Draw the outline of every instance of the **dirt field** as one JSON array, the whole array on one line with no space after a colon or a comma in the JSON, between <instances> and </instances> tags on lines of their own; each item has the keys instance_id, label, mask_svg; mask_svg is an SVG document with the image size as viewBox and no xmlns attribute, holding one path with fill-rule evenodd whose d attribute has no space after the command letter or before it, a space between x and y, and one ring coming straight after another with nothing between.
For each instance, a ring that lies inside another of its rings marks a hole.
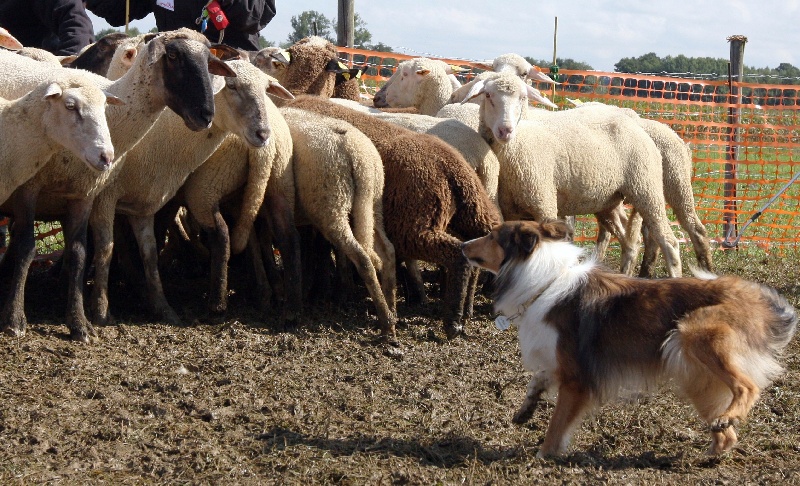
<instances>
[{"instance_id":1,"label":"dirt field","mask_svg":"<svg viewBox=\"0 0 800 486\"><path fill-rule=\"evenodd\" d=\"M364 304L348 304L345 310L328 307L309 311L304 327L294 332L276 331L277 321L255 311L237 294L232 296L229 318L222 324L203 324L194 317L202 315L204 280L169 281L169 297L191 326L177 327L148 322L135 294L112 296L118 324L100 329L102 342L87 346L67 341L57 294L42 277L29 280L29 333L21 339L1 337L0 401L0 484L64 483L293 484L553 484L557 483L696 484L800 484L800 346L796 337L786 354L787 373L763 394L748 422L739 428L740 445L720 461L707 459L708 432L692 410L668 391L604 407L581 425L568 456L556 462L534 458L553 407L550 401L526 426L516 426L509 420L524 396L527 377L520 365L515 333L497 331L490 319L490 302L482 297L467 338L446 342L439 324L425 316L437 311L438 301L423 309L400 305L399 348L376 345L375 320ZM796 306L800 306L800 264L797 256L758 258L716 254L720 273L734 273L774 285Z\"/></svg>"}]
</instances>

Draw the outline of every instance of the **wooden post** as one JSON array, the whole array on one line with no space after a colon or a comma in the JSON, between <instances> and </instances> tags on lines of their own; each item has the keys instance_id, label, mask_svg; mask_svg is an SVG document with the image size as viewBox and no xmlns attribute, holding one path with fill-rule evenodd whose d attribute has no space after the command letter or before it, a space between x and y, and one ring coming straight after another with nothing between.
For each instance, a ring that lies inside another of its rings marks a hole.
<instances>
[{"instance_id":1,"label":"wooden post","mask_svg":"<svg viewBox=\"0 0 800 486\"><path fill-rule=\"evenodd\" d=\"M742 35L735 35L727 38L730 44L730 62L729 79L730 93L729 98L731 106L729 109L728 122L731 131L725 157L726 161L724 169L724 198L723 231L725 240L735 239L737 230L736 215L737 204L736 199L737 193L735 180L737 176L737 163L741 149L740 145L741 139L739 123L740 119L740 107L741 97L738 84L733 84L734 80L739 83L743 81L744 55L744 48L747 41L746 37Z\"/></svg>"},{"instance_id":2,"label":"wooden post","mask_svg":"<svg viewBox=\"0 0 800 486\"><path fill-rule=\"evenodd\" d=\"M338 15L337 38L337 45L343 47L354 47L354 0L338 0Z\"/></svg>"}]
</instances>

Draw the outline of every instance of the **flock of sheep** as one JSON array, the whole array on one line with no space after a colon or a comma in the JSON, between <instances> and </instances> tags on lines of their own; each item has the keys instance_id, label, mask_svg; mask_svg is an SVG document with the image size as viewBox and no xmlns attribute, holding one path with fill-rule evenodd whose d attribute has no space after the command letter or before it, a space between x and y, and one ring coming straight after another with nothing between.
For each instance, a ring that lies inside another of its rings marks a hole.
<instances>
[{"instance_id":1,"label":"flock of sheep","mask_svg":"<svg viewBox=\"0 0 800 486\"><path fill-rule=\"evenodd\" d=\"M282 289L282 318L289 324L297 323L303 309L305 272L314 259L330 259L330 248L302 246L298 226L310 225L332 245L342 276L350 272L349 261L364 283L375 308L383 337L395 337L397 270L402 264L411 276L407 300L425 301L418 260L438 265L444 274L442 318L447 337L458 337L471 314L478 275L461 253L461 242L484 235L504 219L544 219L595 213L601 228L597 252L604 252L611 234L619 239L623 251L622 270L631 274L644 233L643 275L648 275L659 251L663 252L671 277L681 273L678 243L669 226L665 206L668 202L692 241L701 268L712 269L706 232L696 213L691 186L691 152L667 125L639 118L633 111L592 103L556 112L529 107L529 100L553 105L525 80L544 81L544 76L517 54L500 55L487 71L462 87L444 62L421 58L403 62L368 107L362 103L356 77L339 59L335 46L320 37L306 38L287 49L269 48L253 54L211 44L200 34L186 29L134 37L109 34L76 57L62 60L37 49L0 50L0 171L0 211L13 217L11 245L2 267L11 286L0 317L0 327L11 336L25 334L24 287L34 252L33 220L61 220L65 237L64 265L68 279L67 324L72 339L89 342L95 334L93 326L111 322L108 288L113 251L129 251L114 223L118 216L130 222L143 265L149 301L158 319L179 323L180 317L166 300L159 275L159 259L181 239L199 244L200 233L209 259L209 312L219 315L227 309L229 255L247 250L258 283ZM87 263L87 226L92 229L94 278L85 313L84 292ZM629 217L622 201L634 207ZM1 30L0 40L14 42ZM279 266L272 248L280 252Z\"/></svg>"}]
</instances>

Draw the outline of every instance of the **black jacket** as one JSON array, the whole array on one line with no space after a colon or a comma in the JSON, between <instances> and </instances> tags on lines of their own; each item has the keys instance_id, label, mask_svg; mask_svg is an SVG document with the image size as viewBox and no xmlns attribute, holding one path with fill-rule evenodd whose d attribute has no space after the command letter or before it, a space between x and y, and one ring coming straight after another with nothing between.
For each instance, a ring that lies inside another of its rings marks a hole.
<instances>
[{"instance_id":1,"label":"black jacket","mask_svg":"<svg viewBox=\"0 0 800 486\"><path fill-rule=\"evenodd\" d=\"M59 55L77 54L82 47L94 42L93 25L84 8L81 0L0 0L0 26L6 29L25 46L43 48Z\"/></svg>"},{"instance_id":2,"label":"black jacket","mask_svg":"<svg viewBox=\"0 0 800 486\"><path fill-rule=\"evenodd\" d=\"M248 50L259 50L258 40L260 30L264 28L275 15L275 0L218 0L229 22L224 34L223 43L231 46ZM195 21L200 15L207 0L172 0L168 2L157 0L130 0L130 19L141 19L153 11L157 27L160 31L173 30L184 27L200 30ZM121 26L125 24L125 2L121 0L87 0L86 7L93 13L103 18L113 26ZM205 34L213 42L219 41L219 33L209 20ZM172 3L175 10L169 10L158 3Z\"/></svg>"}]
</instances>

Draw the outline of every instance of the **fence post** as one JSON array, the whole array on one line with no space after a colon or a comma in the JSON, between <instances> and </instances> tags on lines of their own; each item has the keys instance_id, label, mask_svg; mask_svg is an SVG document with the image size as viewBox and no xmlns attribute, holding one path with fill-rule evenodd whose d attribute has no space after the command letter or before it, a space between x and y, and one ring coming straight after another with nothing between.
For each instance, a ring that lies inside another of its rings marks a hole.
<instances>
[{"instance_id":1,"label":"fence post","mask_svg":"<svg viewBox=\"0 0 800 486\"><path fill-rule=\"evenodd\" d=\"M338 0L338 15L337 38L337 45L343 47L354 47L354 0Z\"/></svg>"},{"instance_id":2,"label":"fence post","mask_svg":"<svg viewBox=\"0 0 800 486\"><path fill-rule=\"evenodd\" d=\"M730 90L729 101L732 106L729 109L728 121L730 128L729 144L726 150L724 173L724 195L723 236L726 241L736 237L737 225L736 221L737 197L736 183L734 181L737 176L737 162L739 158L741 137L739 128L741 95L739 91L739 85L732 82L735 77L736 83L741 83L743 79L744 57L744 49L747 38L742 35L734 35L727 38L730 44L730 59L729 82Z\"/></svg>"}]
</instances>

